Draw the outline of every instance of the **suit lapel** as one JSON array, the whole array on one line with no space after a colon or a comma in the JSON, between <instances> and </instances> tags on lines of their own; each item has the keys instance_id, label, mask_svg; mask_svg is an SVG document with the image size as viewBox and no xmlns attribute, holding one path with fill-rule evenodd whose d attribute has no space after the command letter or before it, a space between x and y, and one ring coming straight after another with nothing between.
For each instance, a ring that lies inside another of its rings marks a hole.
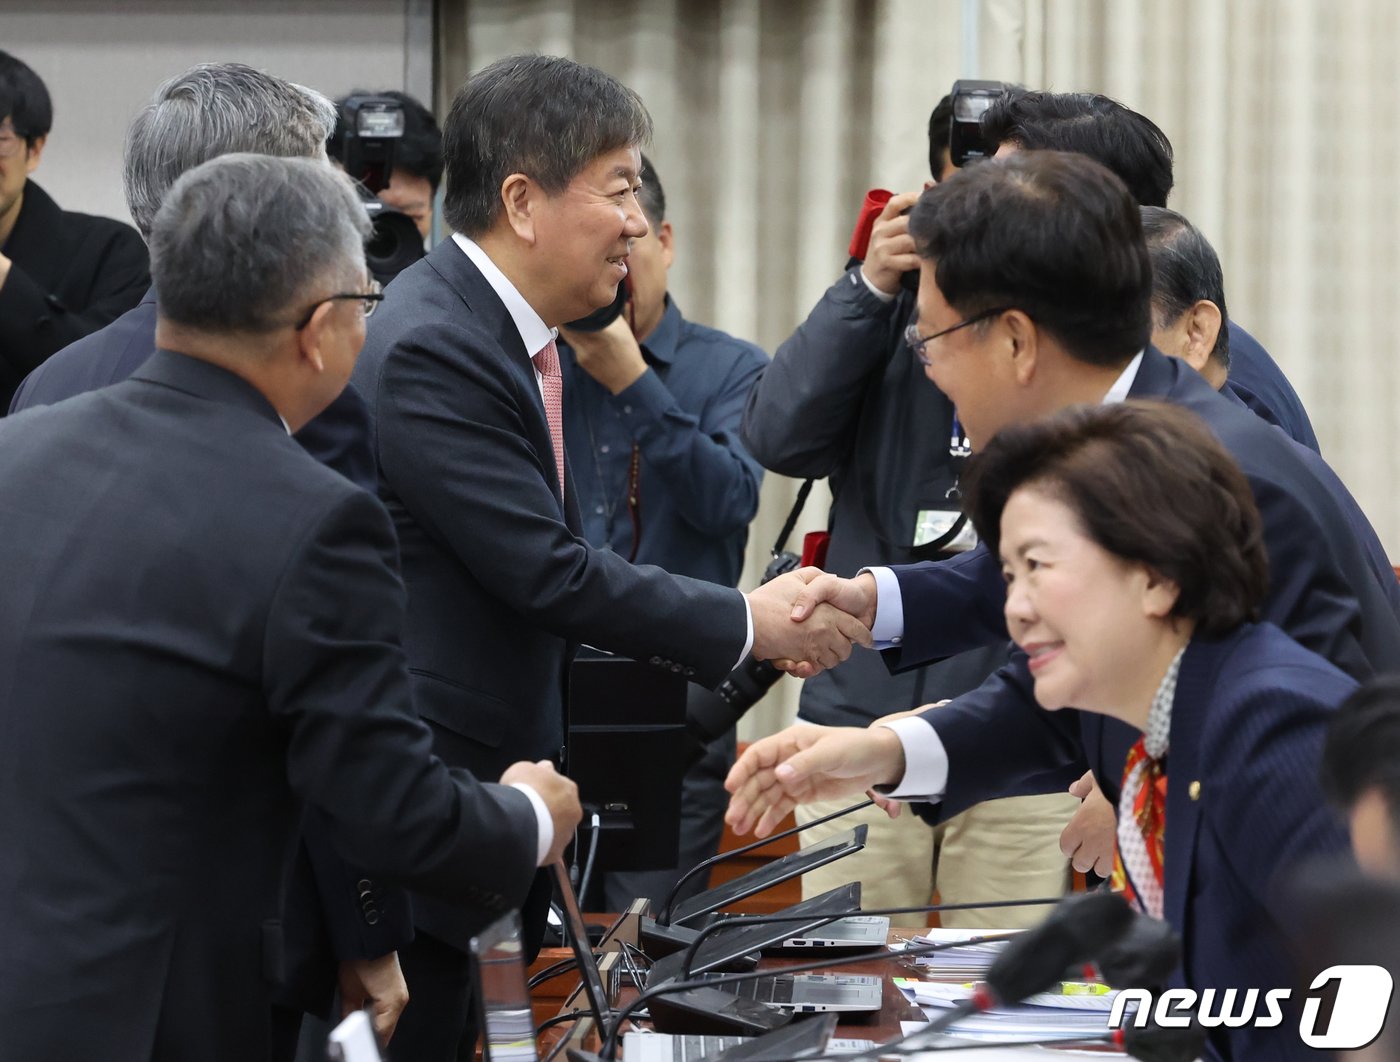
<instances>
[{"instance_id":1,"label":"suit lapel","mask_svg":"<svg viewBox=\"0 0 1400 1062\"><path fill-rule=\"evenodd\" d=\"M1223 641L1193 640L1183 657L1173 704L1167 765L1168 779L1164 859L1165 895L1164 914L1167 922L1186 934L1185 916L1203 805L1210 796L1207 781L1201 777L1199 744L1221 666L1239 636Z\"/></svg>"},{"instance_id":2,"label":"suit lapel","mask_svg":"<svg viewBox=\"0 0 1400 1062\"><path fill-rule=\"evenodd\" d=\"M427 263L462 300L481 326L485 328L498 345L507 368L524 399L521 410L527 436L541 458L540 463L558 501L562 490L553 458L553 444L530 352L526 349L513 319L504 304L481 272L455 241L448 238L427 255ZM564 496L567 500L561 507L567 526L577 534L581 520L571 489ZM569 467L565 460L565 478L569 481Z\"/></svg>"}]
</instances>

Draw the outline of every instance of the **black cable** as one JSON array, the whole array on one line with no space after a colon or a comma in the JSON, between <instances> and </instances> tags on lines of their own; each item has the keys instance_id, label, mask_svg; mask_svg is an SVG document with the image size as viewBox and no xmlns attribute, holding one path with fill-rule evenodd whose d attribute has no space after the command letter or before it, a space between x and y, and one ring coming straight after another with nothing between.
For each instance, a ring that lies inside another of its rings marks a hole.
<instances>
[{"instance_id":1,"label":"black cable","mask_svg":"<svg viewBox=\"0 0 1400 1062\"><path fill-rule=\"evenodd\" d=\"M565 1014L561 1014L547 1019L535 1028L535 1036L538 1037L541 1032L556 1025L568 1023L590 1014L587 1010L576 1009Z\"/></svg>"},{"instance_id":2,"label":"black cable","mask_svg":"<svg viewBox=\"0 0 1400 1062\"><path fill-rule=\"evenodd\" d=\"M531 977L527 983L527 988L532 989L545 982L577 967L577 960L572 957L557 961Z\"/></svg>"}]
</instances>

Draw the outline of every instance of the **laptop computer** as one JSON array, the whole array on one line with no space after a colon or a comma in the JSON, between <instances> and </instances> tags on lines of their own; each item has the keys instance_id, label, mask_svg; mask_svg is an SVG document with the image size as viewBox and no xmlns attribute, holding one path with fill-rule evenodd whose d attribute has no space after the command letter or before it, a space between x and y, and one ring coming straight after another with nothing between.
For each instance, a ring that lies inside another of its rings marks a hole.
<instances>
[{"instance_id":1,"label":"laptop computer","mask_svg":"<svg viewBox=\"0 0 1400 1062\"><path fill-rule=\"evenodd\" d=\"M779 974L750 981L715 985L722 991L733 994L742 999L774 1006L795 1014L829 1012L854 1013L874 1013L880 1011L882 999L882 978L870 975L804 973L791 975ZM722 974L702 974L696 979L706 981L727 976Z\"/></svg>"},{"instance_id":2,"label":"laptop computer","mask_svg":"<svg viewBox=\"0 0 1400 1062\"><path fill-rule=\"evenodd\" d=\"M534 1032L533 1012L526 979L526 967L519 915L512 911L491 924L471 939L469 945L476 985L476 996L484 1062L538 1062Z\"/></svg>"},{"instance_id":3,"label":"laptop computer","mask_svg":"<svg viewBox=\"0 0 1400 1062\"><path fill-rule=\"evenodd\" d=\"M786 1026L762 1037L705 1036L653 1033L628 1033L623 1038L623 1062L740 1062L730 1051L766 1040L771 1036L777 1040L777 1033L808 1029L822 1021L836 1021L835 1015ZM827 1040L822 1053L826 1056L870 1051L877 1043L869 1039L834 1037ZM764 1056L776 1060L799 1056L790 1054ZM794 1051L794 1045L785 1042L781 1045L785 1051ZM778 1043L771 1041L764 1047L777 1047Z\"/></svg>"},{"instance_id":4,"label":"laptop computer","mask_svg":"<svg viewBox=\"0 0 1400 1062\"><path fill-rule=\"evenodd\" d=\"M810 845L679 903L672 910L670 921L672 925L694 925L702 916L721 909L782 882L860 850L864 847L868 827L864 823L816 844Z\"/></svg>"},{"instance_id":5,"label":"laptop computer","mask_svg":"<svg viewBox=\"0 0 1400 1062\"><path fill-rule=\"evenodd\" d=\"M649 1033L629 1033L623 1039L623 1062L760 1062L777 1062L819 1055L831 1050L831 1035L837 1019L832 1015L788 1025L758 1037L672 1035Z\"/></svg>"},{"instance_id":6,"label":"laptop computer","mask_svg":"<svg viewBox=\"0 0 1400 1062\"><path fill-rule=\"evenodd\" d=\"M886 944L889 935L890 919L886 916L857 914L787 937L777 946L777 950L827 949L844 950L864 950L881 947Z\"/></svg>"},{"instance_id":7,"label":"laptop computer","mask_svg":"<svg viewBox=\"0 0 1400 1062\"><path fill-rule=\"evenodd\" d=\"M814 927L831 916L859 910L860 885L853 882L792 905L777 914L781 916L794 916L794 920L757 923L735 922L733 928L716 929L701 943L692 960L689 971L692 975L734 967L735 960L788 939ZM681 977L687 949L661 957L654 962L648 976L648 986Z\"/></svg>"}]
</instances>

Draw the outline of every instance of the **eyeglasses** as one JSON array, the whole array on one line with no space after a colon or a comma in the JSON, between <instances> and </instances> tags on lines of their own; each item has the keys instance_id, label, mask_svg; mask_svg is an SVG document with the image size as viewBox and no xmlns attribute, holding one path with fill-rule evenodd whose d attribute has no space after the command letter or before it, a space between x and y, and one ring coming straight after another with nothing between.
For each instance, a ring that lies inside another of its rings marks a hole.
<instances>
[{"instance_id":1,"label":"eyeglasses","mask_svg":"<svg viewBox=\"0 0 1400 1062\"><path fill-rule=\"evenodd\" d=\"M1010 306L1001 306L988 309L973 315L947 328L934 333L922 336L918 334L917 325L912 323L905 329L904 339L922 365L929 366L931 363L926 351L926 345L931 341L995 316L1005 313L1014 308Z\"/></svg>"},{"instance_id":2,"label":"eyeglasses","mask_svg":"<svg viewBox=\"0 0 1400 1062\"><path fill-rule=\"evenodd\" d=\"M314 303L295 327L297 331L304 329L309 323L317 308L325 302L347 300L361 300L364 318L369 318L384 297L380 283L372 278L369 282L370 292L340 293L325 297Z\"/></svg>"}]
</instances>

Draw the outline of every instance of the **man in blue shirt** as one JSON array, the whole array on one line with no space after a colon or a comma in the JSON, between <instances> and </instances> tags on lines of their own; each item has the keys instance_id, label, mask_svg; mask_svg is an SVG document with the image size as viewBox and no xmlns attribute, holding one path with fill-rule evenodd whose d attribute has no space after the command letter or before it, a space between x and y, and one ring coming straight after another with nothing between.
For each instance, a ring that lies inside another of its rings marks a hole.
<instances>
[{"instance_id":1,"label":"man in blue shirt","mask_svg":"<svg viewBox=\"0 0 1400 1062\"><path fill-rule=\"evenodd\" d=\"M685 319L667 291L667 273L674 257L674 228L665 218L665 194L650 162L643 155L639 199L650 225L647 235L633 243L627 262L630 296L620 316L599 332L564 329L558 346L563 386L565 443L587 540L596 547L608 548L639 564L654 564L673 572L733 587L739 581L749 524L757 510L762 469L739 442L738 428L750 390L769 360L756 345ZM716 740L684 779L679 871L717 851L727 799L721 783L734 757L734 732ZM679 870L607 875L605 910L620 910L636 896L665 897Z\"/></svg>"}]
</instances>

